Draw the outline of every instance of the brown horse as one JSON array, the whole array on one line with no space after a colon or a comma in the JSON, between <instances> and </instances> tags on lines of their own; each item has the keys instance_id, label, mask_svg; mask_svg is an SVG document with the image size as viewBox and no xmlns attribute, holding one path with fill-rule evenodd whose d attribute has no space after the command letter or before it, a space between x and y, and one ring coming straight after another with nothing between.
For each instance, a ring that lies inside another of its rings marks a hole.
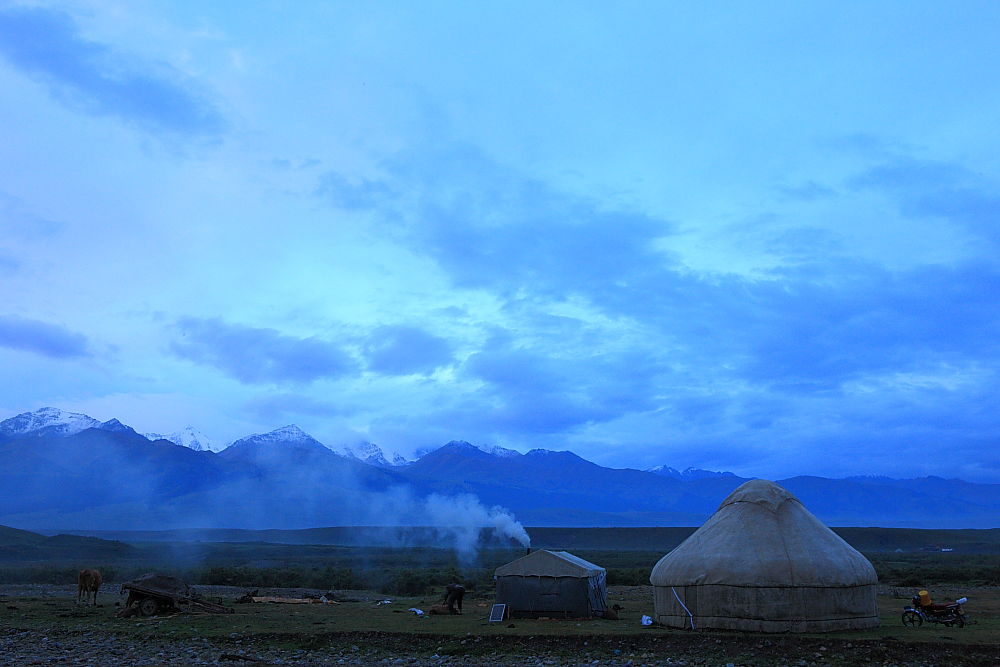
<instances>
[{"instance_id":1,"label":"brown horse","mask_svg":"<svg viewBox=\"0 0 1000 667\"><path fill-rule=\"evenodd\" d=\"M78 603L89 603L96 606L96 601L98 590L102 582L102 577L99 571L91 569L84 569L79 572L78 577Z\"/></svg>"}]
</instances>

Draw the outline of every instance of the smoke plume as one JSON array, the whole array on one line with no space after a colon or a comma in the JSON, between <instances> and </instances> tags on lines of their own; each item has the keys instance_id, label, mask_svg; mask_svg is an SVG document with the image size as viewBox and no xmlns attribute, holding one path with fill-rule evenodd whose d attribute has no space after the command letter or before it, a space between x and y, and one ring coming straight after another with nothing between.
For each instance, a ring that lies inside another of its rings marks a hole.
<instances>
[{"instance_id":1,"label":"smoke plume","mask_svg":"<svg viewBox=\"0 0 1000 667\"><path fill-rule=\"evenodd\" d=\"M474 559L479 541L481 529L485 527L493 528L498 535L517 541L521 546L530 547L530 539L523 527L508 510L499 506L488 508L482 505L478 498L470 494L449 497L433 494L425 500L425 508L428 521L427 525L433 526L444 537L450 538L461 560L470 561Z\"/></svg>"}]
</instances>

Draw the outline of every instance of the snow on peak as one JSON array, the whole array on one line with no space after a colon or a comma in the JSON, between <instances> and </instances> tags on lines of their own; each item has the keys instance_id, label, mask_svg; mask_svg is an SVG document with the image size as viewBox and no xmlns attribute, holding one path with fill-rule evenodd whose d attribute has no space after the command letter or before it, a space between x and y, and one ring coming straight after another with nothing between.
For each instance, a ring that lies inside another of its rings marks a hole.
<instances>
[{"instance_id":1,"label":"snow on peak","mask_svg":"<svg viewBox=\"0 0 1000 667\"><path fill-rule=\"evenodd\" d=\"M720 477L734 477L735 475L730 472L723 472L711 471L689 467L682 471L676 469L665 465L660 465L646 470L646 471L669 478L684 481L691 481L701 479Z\"/></svg>"},{"instance_id":2,"label":"snow on peak","mask_svg":"<svg viewBox=\"0 0 1000 667\"><path fill-rule=\"evenodd\" d=\"M274 430L264 435L276 440L290 441L309 440L313 438L300 429L297 425L290 424Z\"/></svg>"},{"instance_id":3,"label":"snow on peak","mask_svg":"<svg viewBox=\"0 0 1000 667\"><path fill-rule=\"evenodd\" d=\"M365 442L353 447L349 447L345 446L340 452L344 455L374 466L386 468L390 467L394 467L407 464L409 461L397 452L393 452L391 462L386 456L382 449L376 444L369 442Z\"/></svg>"},{"instance_id":4,"label":"snow on peak","mask_svg":"<svg viewBox=\"0 0 1000 667\"><path fill-rule=\"evenodd\" d=\"M389 462L385 457L384 453L378 445L370 442L364 442L353 449L357 458L373 465L382 466L388 466Z\"/></svg>"},{"instance_id":5,"label":"snow on peak","mask_svg":"<svg viewBox=\"0 0 1000 667\"><path fill-rule=\"evenodd\" d=\"M56 435L69 436L90 428L100 427L101 422L84 414L68 412L52 407L44 407L34 412L25 412L0 422L0 434L11 436L32 435Z\"/></svg>"},{"instance_id":6,"label":"snow on peak","mask_svg":"<svg viewBox=\"0 0 1000 667\"><path fill-rule=\"evenodd\" d=\"M517 456L521 456L521 453L498 445L475 445L464 440L452 440L439 447L433 449L429 448L422 448L414 452L414 459L418 460L433 452L444 450L455 452L464 452L468 455L477 456L484 454L502 459Z\"/></svg>"},{"instance_id":7,"label":"snow on peak","mask_svg":"<svg viewBox=\"0 0 1000 667\"><path fill-rule=\"evenodd\" d=\"M267 433L251 435L233 442L230 447L249 445L265 445L276 444L311 447L316 446L327 448L318 441L295 425L287 425Z\"/></svg>"},{"instance_id":8,"label":"snow on peak","mask_svg":"<svg viewBox=\"0 0 1000 667\"><path fill-rule=\"evenodd\" d=\"M464 451L474 455L485 454L500 458L505 458L521 456L520 452L495 445L477 445L461 440L453 440L438 448L424 448L418 449L415 453L415 459L419 459L432 452L447 448L451 450L460 452Z\"/></svg>"},{"instance_id":9,"label":"snow on peak","mask_svg":"<svg viewBox=\"0 0 1000 667\"><path fill-rule=\"evenodd\" d=\"M520 456L520 453L514 450L505 448L497 445L477 445L476 447L484 452L500 458L508 458L518 456Z\"/></svg>"},{"instance_id":10,"label":"snow on peak","mask_svg":"<svg viewBox=\"0 0 1000 667\"><path fill-rule=\"evenodd\" d=\"M145 433L144 436L151 440L163 439L172 442L177 445L189 448L195 451L205 451L218 452L222 449L201 432L191 426L187 426L180 431L170 434Z\"/></svg>"}]
</instances>

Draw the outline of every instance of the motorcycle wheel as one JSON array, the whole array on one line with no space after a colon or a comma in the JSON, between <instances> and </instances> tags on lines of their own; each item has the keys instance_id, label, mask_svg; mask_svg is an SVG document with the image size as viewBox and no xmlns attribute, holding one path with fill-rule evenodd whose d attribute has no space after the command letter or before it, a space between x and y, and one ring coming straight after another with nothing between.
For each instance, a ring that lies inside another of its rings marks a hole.
<instances>
[{"instance_id":1,"label":"motorcycle wheel","mask_svg":"<svg viewBox=\"0 0 1000 667\"><path fill-rule=\"evenodd\" d=\"M956 618L955 624L960 628L964 627L966 623L964 617L960 616Z\"/></svg>"},{"instance_id":2,"label":"motorcycle wheel","mask_svg":"<svg viewBox=\"0 0 1000 667\"><path fill-rule=\"evenodd\" d=\"M912 611L905 611L902 615L902 622L905 627L921 627L923 620L918 612Z\"/></svg>"}]
</instances>

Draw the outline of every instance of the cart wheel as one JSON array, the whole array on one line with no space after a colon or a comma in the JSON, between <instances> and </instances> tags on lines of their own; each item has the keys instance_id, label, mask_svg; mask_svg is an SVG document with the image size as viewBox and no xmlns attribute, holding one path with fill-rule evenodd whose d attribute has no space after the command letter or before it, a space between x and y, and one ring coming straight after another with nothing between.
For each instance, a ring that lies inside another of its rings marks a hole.
<instances>
[{"instance_id":1,"label":"cart wheel","mask_svg":"<svg viewBox=\"0 0 1000 667\"><path fill-rule=\"evenodd\" d=\"M905 611L902 616L902 622L904 626L911 627L921 627L923 620L918 612L912 611Z\"/></svg>"},{"instance_id":2,"label":"cart wheel","mask_svg":"<svg viewBox=\"0 0 1000 667\"><path fill-rule=\"evenodd\" d=\"M142 616L152 616L157 614L160 607L159 603L155 598L149 597L145 597L138 603L138 610Z\"/></svg>"}]
</instances>

